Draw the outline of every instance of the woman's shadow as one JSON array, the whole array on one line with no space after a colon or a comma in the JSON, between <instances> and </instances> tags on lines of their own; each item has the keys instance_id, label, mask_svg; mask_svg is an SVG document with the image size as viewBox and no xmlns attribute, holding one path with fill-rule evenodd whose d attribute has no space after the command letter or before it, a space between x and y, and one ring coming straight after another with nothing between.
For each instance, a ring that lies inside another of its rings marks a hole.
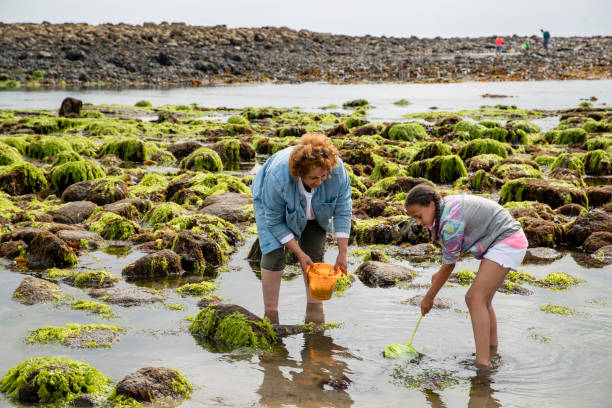
<instances>
[{"instance_id":1,"label":"woman's shadow","mask_svg":"<svg viewBox=\"0 0 612 408\"><path fill-rule=\"evenodd\" d=\"M291 358L288 351L284 345L261 355L259 364L264 374L262 383L257 392L260 396L259 404L269 407L279 407L289 405L300 407L349 407L354 403L347 391L351 381L346 374L352 374L344 358L356 358L348 352L346 348L335 344L330 336L325 335L323 331L313 330L313 332L304 335L304 344L301 351L301 362ZM306 312L305 323L324 324L324 316L322 304L313 305L309 304Z\"/></svg>"}]
</instances>

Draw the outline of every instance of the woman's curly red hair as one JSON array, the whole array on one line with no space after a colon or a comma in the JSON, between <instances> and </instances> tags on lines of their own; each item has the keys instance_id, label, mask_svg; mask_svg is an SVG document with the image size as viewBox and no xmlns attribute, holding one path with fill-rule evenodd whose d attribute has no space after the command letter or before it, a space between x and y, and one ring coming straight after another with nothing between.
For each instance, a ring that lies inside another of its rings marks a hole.
<instances>
[{"instance_id":1,"label":"woman's curly red hair","mask_svg":"<svg viewBox=\"0 0 612 408\"><path fill-rule=\"evenodd\" d=\"M305 177L313 167L318 167L324 169L327 173L331 173L338 163L337 157L338 151L329 138L321 133L306 133L300 138L300 143L296 145L291 153L289 161L289 168L291 176L296 180Z\"/></svg>"}]
</instances>

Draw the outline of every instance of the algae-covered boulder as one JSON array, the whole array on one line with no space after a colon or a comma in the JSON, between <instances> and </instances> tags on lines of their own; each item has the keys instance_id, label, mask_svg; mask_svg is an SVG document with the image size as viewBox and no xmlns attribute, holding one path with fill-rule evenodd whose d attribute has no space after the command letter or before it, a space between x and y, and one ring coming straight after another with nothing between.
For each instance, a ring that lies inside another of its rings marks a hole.
<instances>
[{"instance_id":1,"label":"algae-covered boulder","mask_svg":"<svg viewBox=\"0 0 612 408\"><path fill-rule=\"evenodd\" d=\"M416 272L402 265L397 265L374 261L367 261L359 266L355 273L364 284L368 286L377 286L384 287L393 286L400 282L409 281L413 279L416 275Z\"/></svg>"},{"instance_id":2,"label":"algae-covered boulder","mask_svg":"<svg viewBox=\"0 0 612 408\"><path fill-rule=\"evenodd\" d=\"M197 235L190 231L179 231L172 244L172 250L180 256L180 261L183 269L191 272L202 273L205 269L208 262L213 266L218 266L223 264L226 258L222 249L212 240L207 237Z\"/></svg>"},{"instance_id":3,"label":"algae-covered boulder","mask_svg":"<svg viewBox=\"0 0 612 408\"><path fill-rule=\"evenodd\" d=\"M30 140L25 152L27 156L36 159L44 159L59 154L59 153L73 150L69 142L63 138L52 136L44 136L42 137L35 137Z\"/></svg>"},{"instance_id":4,"label":"algae-covered boulder","mask_svg":"<svg viewBox=\"0 0 612 408\"><path fill-rule=\"evenodd\" d=\"M25 277L13 293L13 299L25 305L31 305L39 303L57 301L63 296L63 292L59 286L52 282L34 277Z\"/></svg>"},{"instance_id":5,"label":"algae-covered boulder","mask_svg":"<svg viewBox=\"0 0 612 408\"><path fill-rule=\"evenodd\" d=\"M178 400L188 398L192 391L192 386L179 372L173 369L162 367L144 367L133 373L129 374L118 383L115 390L115 395L122 396L141 402L154 402L155 400L171 398Z\"/></svg>"},{"instance_id":6,"label":"algae-covered boulder","mask_svg":"<svg viewBox=\"0 0 612 408\"><path fill-rule=\"evenodd\" d=\"M527 164L505 163L500 163L491 168L491 173L496 177L504 181L521 178L542 178L542 174L540 170L531 166Z\"/></svg>"},{"instance_id":7,"label":"algae-covered boulder","mask_svg":"<svg viewBox=\"0 0 612 408\"><path fill-rule=\"evenodd\" d=\"M511 180L505 183L500 192L500 204L512 201L536 201L550 205L553 209L562 205L572 203L580 204L586 208L588 205L588 200L584 190L566 182L559 180L542 179L520 178L522 179Z\"/></svg>"},{"instance_id":8,"label":"algae-covered boulder","mask_svg":"<svg viewBox=\"0 0 612 408\"><path fill-rule=\"evenodd\" d=\"M521 224L527 238L530 247L555 247L561 243L563 238L563 228L562 226L551 221L533 217L527 216L518 218L518 220Z\"/></svg>"},{"instance_id":9,"label":"algae-covered boulder","mask_svg":"<svg viewBox=\"0 0 612 408\"><path fill-rule=\"evenodd\" d=\"M115 155L123 160L141 163L148 159L148 153L146 143L136 138L122 138L110 141L103 145L99 153L100 156L111 154Z\"/></svg>"},{"instance_id":10,"label":"algae-covered boulder","mask_svg":"<svg viewBox=\"0 0 612 408\"><path fill-rule=\"evenodd\" d=\"M555 144L571 144L584 143L587 137L587 133L584 129L580 128L571 128L563 130L552 130L547 132L544 137L547 142Z\"/></svg>"},{"instance_id":11,"label":"algae-covered boulder","mask_svg":"<svg viewBox=\"0 0 612 408\"><path fill-rule=\"evenodd\" d=\"M48 186L47 180L41 170L29 162L19 162L13 165L0 167L0 189L8 194L15 196L39 192L46 190Z\"/></svg>"},{"instance_id":12,"label":"algae-covered boulder","mask_svg":"<svg viewBox=\"0 0 612 408\"><path fill-rule=\"evenodd\" d=\"M28 254L27 258L29 268L36 268L67 267L74 265L78 262L78 258L70 247L62 240L50 232L45 231L28 243Z\"/></svg>"},{"instance_id":13,"label":"algae-covered boulder","mask_svg":"<svg viewBox=\"0 0 612 408\"><path fill-rule=\"evenodd\" d=\"M612 231L612 216L609 215L602 211L595 210L580 214L572 223L571 223L565 228L566 236L566 242L578 246L582 246L586 239L593 233L603 231Z\"/></svg>"},{"instance_id":14,"label":"algae-covered boulder","mask_svg":"<svg viewBox=\"0 0 612 408\"><path fill-rule=\"evenodd\" d=\"M359 244L380 244L403 243L417 244L430 242L430 232L425 228L416 224L413 220L406 216L392 216L392 217L372 219L370 220L355 220L353 227L351 229L351 240Z\"/></svg>"},{"instance_id":15,"label":"algae-covered boulder","mask_svg":"<svg viewBox=\"0 0 612 408\"><path fill-rule=\"evenodd\" d=\"M586 174L593 175L608 175L612 174L612 153L601 150L594 150L587 153L584 157L584 167Z\"/></svg>"},{"instance_id":16,"label":"algae-covered boulder","mask_svg":"<svg viewBox=\"0 0 612 408\"><path fill-rule=\"evenodd\" d=\"M62 164L54 168L51 174L51 183L55 190L61 193L69 186L75 183L87 180L91 180L104 177L105 173L97 163L89 160L83 160L79 161L70 161Z\"/></svg>"},{"instance_id":17,"label":"algae-covered boulder","mask_svg":"<svg viewBox=\"0 0 612 408\"><path fill-rule=\"evenodd\" d=\"M484 192L489 192L496 191L503 185L504 181L501 179L481 169L475 172L469 179L470 188L475 191Z\"/></svg>"},{"instance_id":18,"label":"algae-covered boulder","mask_svg":"<svg viewBox=\"0 0 612 408\"><path fill-rule=\"evenodd\" d=\"M79 224L89 217L97 207L95 203L88 201L74 201L76 202L71 202L57 209L50 211L49 212L55 222L67 224Z\"/></svg>"},{"instance_id":19,"label":"algae-covered boulder","mask_svg":"<svg viewBox=\"0 0 612 408\"><path fill-rule=\"evenodd\" d=\"M126 198L130 195L127 186L124 181L111 177L99 179L89 180L75 183L68 187L63 193L61 197L64 202L81 201L91 201L98 205L102 205L109 204Z\"/></svg>"},{"instance_id":20,"label":"algae-covered boulder","mask_svg":"<svg viewBox=\"0 0 612 408\"><path fill-rule=\"evenodd\" d=\"M195 171L206 170L213 172L218 172L223 170L223 165L220 157L215 151L209 148L204 147L196 150L183 159L180 163L181 168Z\"/></svg>"},{"instance_id":21,"label":"algae-covered boulder","mask_svg":"<svg viewBox=\"0 0 612 408\"><path fill-rule=\"evenodd\" d=\"M427 144L422 148L412 157L411 161L418 161L438 156L443 156L451 154L451 149L447 145L440 142L433 142Z\"/></svg>"},{"instance_id":22,"label":"algae-covered boulder","mask_svg":"<svg viewBox=\"0 0 612 408\"><path fill-rule=\"evenodd\" d=\"M557 168L566 168L577 171L581 174L584 174L585 170L581 155L572 154L568 153L564 153L559 155L551 165L550 170L553 170Z\"/></svg>"},{"instance_id":23,"label":"algae-covered boulder","mask_svg":"<svg viewBox=\"0 0 612 408\"><path fill-rule=\"evenodd\" d=\"M456 155L448 155L444 156L440 156L429 159L413 162L408 168L409 177L421 177L429 180L435 183L448 183L467 176L467 172L463 163L460 157Z\"/></svg>"},{"instance_id":24,"label":"algae-covered boulder","mask_svg":"<svg viewBox=\"0 0 612 408\"><path fill-rule=\"evenodd\" d=\"M496 165L502 159L501 156L494 154L484 154L480 155L474 156L465 160L465 164L468 171L474 171L483 170L488 171Z\"/></svg>"},{"instance_id":25,"label":"algae-covered boulder","mask_svg":"<svg viewBox=\"0 0 612 408\"><path fill-rule=\"evenodd\" d=\"M41 344L54 343L58 343L64 346L74 348L88 348L111 347L112 343L118 340L120 332L125 330L117 326L100 324L90 324L84 325L72 323L68 323L65 327L47 326L34 330L27 336L27 343L37 343Z\"/></svg>"},{"instance_id":26,"label":"algae-covered boulder","mask_svg":"<svg viewBox=\"0 0 612 408\"><path fill-rule=\"evenodd\" d=\"M454 306L455 302L449 298L435 297L432 308L438 310L445 310L449 309ZM420 307L421 302L425 295L417 295L402 301L402 303Z\"/></svg>"},{"instance_id":27,"label":"algae-covered boulder","mask_svg":"<svg viewBox=\"0 0 612 408\"><path fill-rule=\"evenodd\" d=\"M15 148L4 143L0 142L0 166L13 165L11 164L21 163L23 160L21 155L19 151Z\"/></svg>"},{"instance_id":28,"label":"algae-covered boulder","mask_svg":"<svg viewBox=\"0 0 612 408\"><path fill-rule=\"evenodd\" d=\"M425 129L421 124L417 123L396 123L389 128L387 132L388 138L392 140L400 140L409 141L422 140L427 138L427 133Z\"/></svg>"},{"instance_id":29,"label":"algae-covered boulder","mask_svg":"<svg viewBox=\"0 0 612 408\"><path fill-rule=\"evenodd\" d=\"M94 232L98 234L107 240L127 240L133 235L139 232L140 228L134 222L124 218L114 213L106 212L102 212L97 214L89 226L89 231Z\"/></svg>"},{"instance_id":30,"label":"algae-covered boulder","mask_svg":"<svg viewBox=\"0 0 612 408\"><path fill-rule=\"evenodd\" d=\"M41 357L35 357L27 360L8 370L0 383L0 389L9 399L19 401L23 403L41 403L66 404L83 394L103 395L108 391L111 380L96 369L85 363L67 358Z\"/></svg>"},{"instance_id":31,"label":"algae-covered boulder","mask_svg":"<svg viewBox=\"0 0 612 408\"><path fill-rule=\"evenodd\" d=\"M185 141L187 142L176 143L170 144L165 148L174 155L179 162L186 157L194 151L204 146L200 143L195 141Z\"/></svg>"},{"instance_id":32,"label":"algae-covered boulder","mask_svg":"<svg viewBox=\"0 0 612 408\"><path fill-rule=\"evenodd\" d=\"M232 349L236 347L259 348L268 348L276 344L277 338L274 330L267 317L262 319L243 308L237 305L227 304L216 304L207 307L196 314L190 326L190 331L194 337L215 343L220 347Z\"/></svg>"},{"instance_id":33,"label":"algae-covered boulder","mask_svg":"<svg viewBox=\"0 0 612 408\"><path fill-rule=\"evenodd\" d=\"M401 177L389 177L378 181L365 191L365 195L372 197L377 197L388 196L402 192L406 193L415 186L422 183L428 183L432 185L434 184L430 181L423 178Z\"/></svg>"},{"instance_id":34,"label":"algae-covered boulder","mask_svg":"<svg viewBox=\"0 0 612 408\"><path fill-rule=\"evenodd\" d=\"M85 249L95 249L100 247L104 245L104 239L98 234L93 232L80 230L61 230L56 233L56 235L70 246L74 248L82 247Z\"/></svg>"},{"instance_id":35,"label":"algae-covered boulder","mask_svg":"<svg viewBox=\"0 0 612 408\"><path fill-rule=\"evenodd\" d=\"M147 279L162 277L173 277L182 275L184 271L181 267L180 258L176 253L169 249L165 249L160 251L150 254L144 256L133 263L129 264L123 268L122 273L128 280Z\"/></svg>"},{"instance_id":36,"label":"algae-covered boulder","mask_svg":"<svg viewBox=\"0 0 612 408\"><path fill-rule=\"evenodd\" d=\"M593 207L604 206L607 204L612 202L612 185L596 187L587 187L587 193L589 201L589 205Z\"/></svg>"},{"instance_id":37,"label":"algae-covered boulder","mask_svg":"<svg viewBox=\"0 0 612 408\"><path fill-rule=\"evenodd\" d=\"M477 139L469 142L460 148L458 155L464 160L475 156L487 154L494 154L504 158L508 157L508 153L511 152L510 146L505 143L490 139Z\"/></svg>"},{"instance_id":38,"label":"algae-covered boulder","mask_svg":"<svg viewBox=\"0 0 612 408\"><path fill-rule=\"evenodd\" d=\"M161 224L161 225L165 224L169 221L184 214L185 210L179 205L175 203L171 202L165 202L159 204L147 212L144 217L145 222L154 227Z\"/></svg>"},{"instance_id":39,"label":"algae-covered boulder","mask_svg":"<svg viewBox=\"0 0 612 408\"><path fill-rule=\"evenodd\" d=\"M112 287L119 281L118 277L105 270L84 270L80 271L74 270L65 270L54 268L47 270L47 275L50 279L59 278L65 283L69 285L81 288L101 288Z\"/></svg>"},{"instance_id":40,"label":"algae-covered boulder","mask_svg":"<svg viewBox=\"0 0 612 408\"><path fill-rule=\"evenodd\" d=\"M563 167L558 167L548 172L548 178L553 179L562 180L581 188L585 187L585 184L582 178L582 174L578 171Z\"/></svg>"},{"instance_id":41,"label":"algae-covered boulder","mask_svg":"<svg viewBox=\"0 0 612 408\"><path fill-rule=\"evenodd\" d=\"M608 231L599 231L593 233L584 241L583 245L584 251L591 253L595 252L601 248L605 246L612 245L612 232Z\"/></svg>"}]
</instances>

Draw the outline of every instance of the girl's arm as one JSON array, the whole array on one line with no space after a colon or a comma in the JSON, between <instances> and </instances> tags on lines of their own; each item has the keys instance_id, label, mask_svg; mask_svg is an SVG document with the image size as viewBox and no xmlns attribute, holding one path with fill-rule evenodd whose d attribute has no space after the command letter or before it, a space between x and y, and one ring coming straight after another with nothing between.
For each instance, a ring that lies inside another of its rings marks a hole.
<instances>
[{"instance_id":1,"label":"girl's arm","mask_svg":"<svg viewBox=\"0 0 612 408\"><path fill-rule=\"evenodd\" d=\"M437 294L444 284L445 284L455 267L454 263L450 264L443 264L439 270L439 271L432 275L432 283L430 288L424 297L420 304L421 310L422 315L426 315L432 308L434 299Z\"/></svg>"}]
</instances>

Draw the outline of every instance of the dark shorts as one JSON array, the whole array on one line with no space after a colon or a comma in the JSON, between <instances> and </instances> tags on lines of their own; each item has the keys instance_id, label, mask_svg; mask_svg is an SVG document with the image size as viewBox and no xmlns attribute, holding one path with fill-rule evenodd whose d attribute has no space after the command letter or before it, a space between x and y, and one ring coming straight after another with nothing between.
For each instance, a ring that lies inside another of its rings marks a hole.
<instances>
[{"instance_id":1,"label":"dark shorts","mask_svg":"<svg viewBox=\"0 0 612 408\"><path fill-rule=\"evenodd\" d=\"M319 224L316 220L309 220L298 242L300 247L315 263L322 262L325 250L326 232ZM274 271L282 271L286 264L286 251L290 251L284 246L262 256L260 266L263 269Z\"/></svg>"}]
</instances>

